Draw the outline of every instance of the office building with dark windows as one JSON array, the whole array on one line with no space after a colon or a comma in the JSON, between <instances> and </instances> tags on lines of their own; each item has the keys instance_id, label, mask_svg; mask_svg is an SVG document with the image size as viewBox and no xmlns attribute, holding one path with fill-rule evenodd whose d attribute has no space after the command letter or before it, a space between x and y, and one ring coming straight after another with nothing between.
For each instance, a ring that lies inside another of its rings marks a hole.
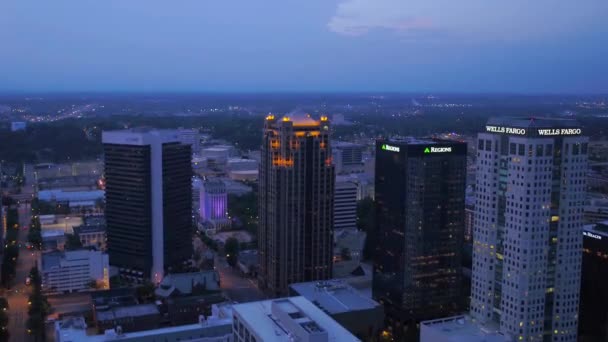
<instances>
[{"instance_id":1,"label":"office building with dark windows","mask_svg":"<svg viewBox=\"0 0 608 342\"><path fill-rule=\"evenodd\" d=\"M596 224L585 225L582 232L583 246L581 281L580 316L579 331L579 336L581 340L598 341L604 341L608 339L608 330L606 324L608 321L608 291L605 291L608 287L608 240L608 221L604 221Z\"/></svg>"},{"instance_id":2,"label":"office building with dark windows","mask_svg":"<svg viewBox=\"0 0 608 342\"><path fill-rule=\"evenodd\" d=\"M376 222L373 287L373 298L384 305L389 327L393 329L394 337L399 339L406 324L423 320L443 317L458 313L461 308L461 283L462 279L461 252L463 244L465 204L466 160L467 147L465 143L427 139L403 138L401 139L377 140L376 145L376 177L375 182Z\"/></svg>"},{"instance_id":3,"label":"office building with dark windows","mask_svg":"<svg viewBox=\"0 0 608 342\"><path fill-rule=\"evenodd\" d=\"M330 134L328 118L322 115L318 120L304 113L290 113L281 118L270 115L266 117L264 130L259 173L259 229L258 233L259 253L259 285L270 294L278 296L287 294L289 284L293 283L327 279L331 278L333 247L332 227L334 211L333 202L335 177L329 138Z\"/></svg>"},{"instance_id":4,"label":"office building with dark windows","mask_svg":"<svg viewBox=\"0 0 608 342\"><path fill-rule=\"evenodd\" d=\"M579 291L581 284L581 259L583 214L587 165L588 138L584 136L581 126L575 120L546 118L493 118L488 121L485 132L478 134L476 194L471 295L471 315L476 322L487 325L498 324L501 332L517 341L576 341L579 310Z\"/></svg>"},{"instance_id":5,"label":"office building with dark windows","mask_svg":"<svg viewBox=\"0 0 608 342\"><path fill-rule=\"evenodd\" d=\"M160 130L126 130L103 132L103 144L105 159L107 244L111 265L119 268L121 276L132 281L151 280L155 283L159 283L167 271L179 269L191 256L192 245L191 241L192 225L191 150L190 146L179 142L177 132Z\"/></svg>"}]
</instances>

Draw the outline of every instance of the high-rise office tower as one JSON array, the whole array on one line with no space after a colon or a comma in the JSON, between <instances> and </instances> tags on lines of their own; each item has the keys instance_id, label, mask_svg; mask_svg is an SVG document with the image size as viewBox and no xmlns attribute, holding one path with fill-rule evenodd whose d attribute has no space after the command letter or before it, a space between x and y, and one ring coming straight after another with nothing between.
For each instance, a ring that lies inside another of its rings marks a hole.
<instances>
[{"instance_id":1,"label":"high-rise office tower","mask_svg":"<svg viewBox=\"0 0 608 342\"><path fill-rule=\"evenodd\" d=\"M347 177L337 176L335 184L334 201L334 222L333 229L348 229L355 230L357 227L357 202L358 186L354 181Z\"/></svg>"},{"instance_id":2,"label":"high-rise office tower","mask_svg":"<svg viewBox=\"0 0 608 342\"><path fill-rule=\"evenodd\" d=\"M260 266L260 286L273 295L287 295L288 285L292 283L327 279L331 277L333 249L332 244L334 173L329 138L329 120L324 115L317 120L305 114L291 113L279 119L272 115L266 116L259 173L259 230L258 235Z\"/></svg>"},{"instance_id":3,"label":"high-rise office tower","mask_svg":"<svg viewBox=\"0 0 608 342\"><path fill-rule=\"evenodd\" d=\"M376 218L373 289L373 297L384 304L389 326L393 327L396 338L400 336L404 323L443 317L459 311L461 299L461 251L463 243L467 147L465 143L427 139L405 138L401 139L377 140L376 145L376 180L375 184Z\"/></svg>"},{"instance_id":4,"label":"high-rise office tower","mask_svg":"<svg viewBox=\"0 0 608 342\"><path fill-rule=\"evenodd\" d=\"M581 267L581 234L587 165L587 139L576 121L564 119L532 118L495 118L488 121L485 132L478 135L477 175L471 298L471 314L479 323L496 322L500 324L500 330L515 340L532 341L576 341Z\"/></svg>"},{"instance_id":5,"label":"high-rise office tower","mask_svg":"<svg viewBox=\"0 0 608 342\"><path fill-rule=\"evenodd\" d=\"M146 130L105 131L102 138L105 158L107 241L111 265L119 267L121 275L128 279L135 281L150 279L155 283L159 283L167 270L178 269L191 255L192 245L191 241L192 225L191 150L189 145L179 143L176 131Z\"/></svg>"}]
</instances>

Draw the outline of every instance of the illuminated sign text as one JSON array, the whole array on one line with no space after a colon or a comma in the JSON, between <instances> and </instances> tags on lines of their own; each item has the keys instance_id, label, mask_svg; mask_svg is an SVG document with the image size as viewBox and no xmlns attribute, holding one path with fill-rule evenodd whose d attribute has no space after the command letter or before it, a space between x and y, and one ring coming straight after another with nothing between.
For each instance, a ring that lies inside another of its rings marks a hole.
<instances>
[{"instance_id":1,"label":"illuminated sign text","mask_svg":"<svg viewBox=\"0 0 608 342\"><path fill-rule=\"evenodd\" d=\"M384 150L395 152L400 152L400 148L395 146L392 146L387 144L383 144L381 148Z\"/></svg>"},{"instance_id":2,"label":"illuminated sign text","mask_svg":"<svg viewBox=\"0 0 608 342\"><path fill-rule=\"evenodd\" d=\"M603 238L599 235L595 234L585 231L584 230L583 235L594 239L600 240Z\"/></svg>"},{"instance_id":3,"label":"illuminated sign text","mask_svg":"<svg viewBox=\"0 0 608 342\"><path fill-rule=\"evenodd\" d=\"M486 126L486 130L487 132L498 133L503 133L521 135L525 135L526 133L526 129L522 128L505 127L501 126Z\"/></svg>"},{"instance_id":4,"label":"illuminated sign text","mask_svg":"<svg viewBox=\"0 0 608 342\"><path fill-rule=\"evenodd\" d=\"M426 149L425 147L424 153L447 153L452 152L452 147L427 147Z\"/></svg>"},{"instance_id":5,"label":"illuminated sign text","mask_svg":"<svg viewBox=\"0 0 608 342\"><path fill-rule=\"evenodd\" d=\"M567 129L561 128L563 129L538 129L538 134L541 135L547 136L566 135L580 135L582 132L580 128L571 128Z\"/></svg>"}]
</instances>

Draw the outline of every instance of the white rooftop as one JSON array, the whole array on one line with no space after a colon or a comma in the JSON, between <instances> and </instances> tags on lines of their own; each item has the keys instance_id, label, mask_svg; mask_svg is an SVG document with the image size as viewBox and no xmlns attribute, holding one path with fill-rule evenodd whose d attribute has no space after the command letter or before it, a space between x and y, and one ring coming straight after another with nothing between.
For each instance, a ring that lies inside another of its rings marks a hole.
<instances>
[{"instance_id":1,"label":"white rooftop","mask_svg":"<svg viewBox=\"0 0 608 342\"><path fill-rule=\"evenodd\" d=\"M508 342L512 340L498 331L498 327L490 326L483 326L471 320L470 317L461 315L440 319L420 322L420 342Z\"/></svg>"},{"instance_id":2,"label":"white rooftop","mask_svg":"<svg viewBox=\"0 0 608 342\"><path fill-rule=\"evenodd\" d=\"M330 280L326 281L317 281L291 284L289 287L299 295L304 297L329 314L334 314L352 311L366 310L373 309L379 306L380 304L369 298L343 281L337 280Z\"/></svg>"},{"instance_id":3,"label":"white rooftop","mask_svg":"<svg viewBox=\"0 0 608 342\"><path fill-rule=\"evenodd\" d=\"M361 341L347 330L305 298L300 296L239 304L234 305L232 308L235 318L237 316L250 327L255 331L253 331L262 341L291 342L296 332L291 330L290 326L299 325L311 333L322 333L327 332L327 341L336 342ZM285 315L293 317L290 322L283 322L277 316L277 310L283 311Z\"/></svg>"},{"instance_id":4,"label":"white rooftop","mask_svg":"<svg viewBox=\"0 0 608 342\"><path fill-rule=\"evenodd\" d=\"M113 329L107 330L105 334L95 335L86 335L86 325L82 317L68 318L55 323L55 340L58 342L101 342L105 341L154 342L197 341L215 341L214 337L224 341L226 337L232 335L232 319L219 319L214 317L210 317L205 321L199 323L186 325L119 334Z\"/></svg>"}]
</instances>

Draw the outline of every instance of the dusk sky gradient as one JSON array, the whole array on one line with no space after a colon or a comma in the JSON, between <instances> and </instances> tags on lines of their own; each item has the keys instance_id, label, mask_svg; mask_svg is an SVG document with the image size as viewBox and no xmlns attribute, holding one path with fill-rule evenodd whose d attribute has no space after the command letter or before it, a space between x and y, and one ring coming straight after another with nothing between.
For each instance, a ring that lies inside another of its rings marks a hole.
<instances>
[{"instance_id":1,"label":"dusk sky gradient","mask_svg":"<svg viewBox=\"0 0 608 342\"><path fill-rule=\"evenodd\" d=\"M445 92L608 93L608 0L519 0L499 1L477 0L231 0L52 0L2 0L0 4L0 92L130 91L270 92L274 91Z\"/></svg>"}]
</instances>

